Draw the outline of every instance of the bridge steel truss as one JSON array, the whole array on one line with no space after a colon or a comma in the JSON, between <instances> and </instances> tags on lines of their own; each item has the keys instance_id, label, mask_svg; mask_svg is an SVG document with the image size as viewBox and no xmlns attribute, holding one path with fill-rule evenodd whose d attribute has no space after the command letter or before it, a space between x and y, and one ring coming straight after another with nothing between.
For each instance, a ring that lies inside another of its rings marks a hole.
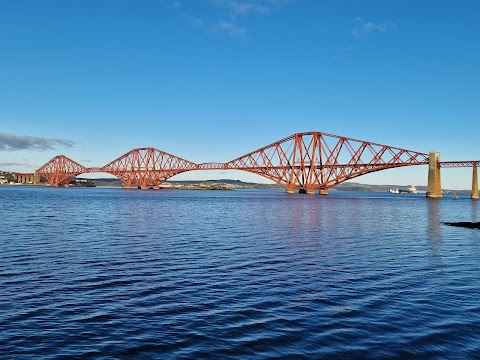
<instances>
[{"instance_id":1,"label":"bridge steel truss","mask_svg":"<svg viewBox=\"0 0 480 360\"><path fill-rule=\"evenodd\" d=\"M480 166L480 161L442 161L437 163L438 168L453 168L472 167L476 167Z\"/></svg>"},{"instance_id":2,"label":"bridge steel truss","mask_svg":"<svg viewBox=\"0 0 480 360\"><path fill-rule=\"evenodd\" d=\"M241 170L260 175L275 182L291 192L295 190L308 192L325 191L332 186L365 174L386 169L407 166L428 164L428 154L320 132L306 132L295 134L225 163L207 163L197 164L154 148L142 148L134 149L102 167L87 168L62 155L57 156L37 170L37 174L44 176L50 184L57 186L66 184L79 174L93 172L107 172L119 178L126 187L136 186L142 188L157 187L169 178L182 172L194 170Z\"/></svg>"},{"instance_id":3,"label":"bridge steel truss","mask_svg":"<svg viewBox=\"0 0 480 360\"><path fill-rule=\"evenodd\" d=\"M307 191L324 190L345 181L365 174L385 169L405 166L427 164L429 159L427 154L370 142L318 132L308 132L295 134L226 163L227 168L248 171L265 177L279 184L288 190L303 190Z\"/></svg>"},{"instance_id":4,"label":"bridge steel truss","mask_svg":"<svg viewBox=\"0 0 480 360\"><path fill-rule=\"evenodd\" d=\"M76 176L82 173L90 172L90 170L84 166L68 158L63 155L55 156L55 157L38 169L35 173L42 176L51 184L56 186L63 185L68 185L71 180Z\"/></svg>"},{"instance_id":5,"label":"bridge steel truss","mask_svg":"<svg viewBox=\"0 0 480 360\"><path fill-rule=\"evenodd\" d=\"M99 169L100 171L109 173L119 178L127 188L134 186L142 188L157 187L171 177L180 173L197 168L197 164L178 157L154 148L138 148L130 151Z\"/></svg>"},{"instance_id":6,"label":"bridge steel truss","mask_svg":"<svg viewBox=\"0 0 480 360\"><path fill-rule=\"evenodd\" d=\"M477 200L480 198L479 194L478 179L478 166L480 166L480 161L437 161L437 171L439 172L441 168L460 168L471 167L473 171L472 172L472 184L471 197L473 200Z\"/></svg>"}]
</instances>

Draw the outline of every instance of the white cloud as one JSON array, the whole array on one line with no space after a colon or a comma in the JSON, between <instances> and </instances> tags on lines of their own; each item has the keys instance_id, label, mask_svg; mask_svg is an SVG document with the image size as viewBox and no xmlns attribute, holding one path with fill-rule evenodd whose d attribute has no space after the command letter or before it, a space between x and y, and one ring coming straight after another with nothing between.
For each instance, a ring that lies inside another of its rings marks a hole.
<instances>
[{"instance_id":1,"label":"white cloud","mask_svg":"<svg viewBox=\"0 0 480 360\"><path fill-rule=\"evenodd\" d=\"M218 7L222 7L226 8L231 11L235 15L247 15L251 13L266 14L270 13L270 9L264 5L259 1L247 1L249 2L234 0L216 0L213 4Z\"/></svg>"},{"instance_id":2,"label":"white cloud","mask_svg":"<svg viewBox=\"0 0 480 360\"><path fill-rule=\"evenodd\" d=\"M244 25L240 24L241 20L254 15L269 15L274 7L289 3L295 2L297 0L209 0L207 6L211 8L211 16L203 18L197 17L195 13L190 12L179 11L178 15L183 17L190 25L201 28L207 33L219 31L224 31L235 37L246 38L249 29ZM169 0L165 0L170 8L180 9L187 9L189 4L185 2Z\"/></svg>"},{"instance_id":3,"label":"white cloud","mask_svg":"<svg viewBox=\"0 0 480 360\"><path fill-rule=\"evenodd\" d=\"M232 10L235 14L244 15L248 15L246 14L250 13L268 14L270 11L267 7L253 3L238 3L234 1L231 1L229 5Z\"/></svg>"},{"instance_id":4,"label":"white cloud","mask_svg":"<svg viewBox=\"0 0 480 360\"><path fill-rule=\"evenodd\" d=\"M345 46L338 51L336 55L335 55L331 57L335 60L340 60L344 59L347 54L353 51L353 47L351 46Z\"/></svg>"},{"instance_id":5,"label":"white cloud","mask_svg":"<svg viewBox=\"0 0 480 360\"><path fill-rule=\"evenodd\" d=\"M356 37L365 37L372 33L379 32L386 32L391 29L395 28L395 26L392 22L378 23L373 22L369 22L353 29L352 31L352 35Z\"/></svg>"},{"instance_id":6,"label":"white cloud","mask_svg":"<svg viewBox=\"0 0 480 360\"><path fill-rule=\"evenodd\" d=\"M176 9L180 8L182 5L180 1L171 1L167 6L171 8L175 8Z\"/></svg>"},{"instance_id":7,"label":"white cloud","mask_svg":"<svg viewBox=\"0 0 480 360\"><path fill-rule=\"evenodd\" d=\"M191 25L196 26L202 26L203 24L203 23L202 19L199 18L191 15L189 14L182 14L182 15Z\"/></svg>"},{"instance_id":8,"label":"white cloud","mask_svg":"<svg viewBox=\"0 0 480 360\"><path fill-rule=\"evenodd\" d=\"M237 37L245 37L247 34L248 30L245 28L239 26L232 22L230 22L220 21L219 24L218 28L221 30L227 31L230 35Z\"/></svg>"}]
</instances>

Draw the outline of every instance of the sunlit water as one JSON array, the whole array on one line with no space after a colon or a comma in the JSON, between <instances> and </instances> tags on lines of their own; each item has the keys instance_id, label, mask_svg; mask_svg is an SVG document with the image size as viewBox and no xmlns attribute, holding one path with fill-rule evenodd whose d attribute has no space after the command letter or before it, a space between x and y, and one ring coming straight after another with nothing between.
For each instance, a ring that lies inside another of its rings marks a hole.
<instances>
[{"instance_id":1,"label":"sunlit water","mask_svg":"<svg viewBox=\"0 0 480 360\"><path fill-rule=\"evenodd\" d=\"M0 359L295 359L420 358L457 359L480 358L480 230L450 227L441 223L447 221L480 221L480 205L465 195L455 202L448 196L440 200L429 200L422 195L334 192L327 196L290 195L273 191L149 191L93 188L68 189L0 186Z\"/></svg>"}]
</instances>

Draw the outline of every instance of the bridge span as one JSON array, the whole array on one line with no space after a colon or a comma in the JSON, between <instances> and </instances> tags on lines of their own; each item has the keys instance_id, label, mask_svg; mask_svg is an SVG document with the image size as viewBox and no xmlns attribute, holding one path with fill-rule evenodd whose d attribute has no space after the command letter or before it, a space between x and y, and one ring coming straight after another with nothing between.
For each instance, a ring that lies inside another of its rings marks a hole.
<instances>
[{"instance_id":1,"label":"bridge span","mask_svg":"<svg viewBox=\"0 0 480 360\"><path fill-rule=\"evenodd\" d=\"M352 138L319 132L305 132L294 134L225 163L211 162L198 164L154 148L136 148L101 167L86 167L63 155L56 156L37 170L36 174L43 176L52 186L66 186L76 176L83 173L104 172L114 175L122 181L125 188L137 187L143 189L151 188L158 189L163 182L176 175L187 171L200 170L241 170L259 175L271 180L285 188L287 193L295 192L311 194L328 194L328 189L343 182L369 173L392 168L419 165L429 165L429 189L426 196L433 197L441 197L440 178L440 167L448 167L447 163L439 162L439 153L424 153ZM459 166L467 164L474 167L474 178L479 161L457 162ZM478 199L478 180L476 195Z\"/></svg>"}]
</instances>

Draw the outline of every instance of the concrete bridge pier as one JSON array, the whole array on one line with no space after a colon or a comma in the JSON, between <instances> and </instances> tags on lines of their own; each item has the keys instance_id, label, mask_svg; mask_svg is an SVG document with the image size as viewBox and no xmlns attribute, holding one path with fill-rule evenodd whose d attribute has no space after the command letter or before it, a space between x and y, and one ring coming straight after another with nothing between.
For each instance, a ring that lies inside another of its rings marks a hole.
<instances>
[{"instance_id":1,"label":"concrete bridge pier","mask_svg":"<svg viewBox=\"0 0 480 360\"><path fill-rule=\"evenodd\" d=\"M298 192L300 194L306 194L311 195L315 194L315 190L309 189L299 189ZM328 195L328 189L320 189L319 192L320 195ZM286 188L286 193L289 194L295 194L295 189Z\"/></svg>"},{"instance_id":2,"label":"concrete bridge pier","mask_svg":"<svg viewBox=\"0 0 480 360\"><path fill-rule=\"evenodd\" d=\"M301 194L313 195L315 194L315 190L314 189L306 188L302 188L304 189L299 189L298 193Z\"/></svg>"},{"instance_id":3,"label":"concrete bridge pier","mask_svg":"<svg viewBox=\"0 0 480 360\"><path fill-rule=\"evenodd\" d=\"M299 189L299 194L306 194L311 195L315 194L315 190L313 189L307 188L303 188L305 189Z\"/></svg>"},{"instance_id":4,"label":"concrete bridge pier","mask_svg":"<svg viewBox=\"0 0 480 360\"><path fill-rule=\"evenodd\" d=\"M473 166L472 185L472 190L471 199L474 200L478 200L479 198L478 178L478 175L477 166L475 165Z\"/></svg>"},{"instance_id":5,"label":"concrete bridge pier","mask_svg":"<svg viewBox=\"0 0 480 360\"><path fill-rule=\"evenodd\" d=\"M440 162L440 152L429 152L429 165L428 180L428 184L426 196L430 198L442 198L441 180L440 173L440 168L438 163Z\"/></svg>"}]
</instances>

